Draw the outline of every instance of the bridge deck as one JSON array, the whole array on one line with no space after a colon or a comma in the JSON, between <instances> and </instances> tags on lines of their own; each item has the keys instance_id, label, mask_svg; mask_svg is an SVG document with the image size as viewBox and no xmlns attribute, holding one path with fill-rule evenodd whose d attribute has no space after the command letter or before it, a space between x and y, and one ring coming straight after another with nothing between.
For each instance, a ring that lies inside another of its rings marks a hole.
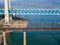
<instances>
[{"instance_id":1,"label":"bridge deck","mask_svg":"<svg viewBox=\"0 0 60 45\"><path fill-rule=\"evenodd\" d=\"M12 9L8 10L9 12L9 14L14 14L27 15L60 15L60 9ZM4 9L0 9L0 14L5 14L4 11Z\"/></svg>"},{"instance_id":2,"label":"bridge deck","mask_svg":"<svg viewBox=\"0 0 60 45\"><path fill-rule=\"evenodd\" d=\"M13 30L11 31L18 30L16 31L23 30L60 30L60 28L0 28L0 32L1 30L5 31L4 30L9 31Z\"/></svg>"}]
</instances>

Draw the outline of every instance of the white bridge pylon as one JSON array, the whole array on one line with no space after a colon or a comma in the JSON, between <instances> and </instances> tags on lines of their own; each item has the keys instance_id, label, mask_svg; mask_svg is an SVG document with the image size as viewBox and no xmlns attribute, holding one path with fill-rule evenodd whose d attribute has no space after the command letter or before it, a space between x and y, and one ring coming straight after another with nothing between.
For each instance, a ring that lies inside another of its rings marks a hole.
<instances>
[{"instance_id":1,"label":"white bridge pylon","mask_svg":"<svg viewBox=\"0 0 60 45\"><path fill-rule=\"evenodd\" d=\"M5 12L5 23L9 23L9 19L8 8L9 10L8 4L8 0L4 0Z\"/></svg>"}]
</instances>

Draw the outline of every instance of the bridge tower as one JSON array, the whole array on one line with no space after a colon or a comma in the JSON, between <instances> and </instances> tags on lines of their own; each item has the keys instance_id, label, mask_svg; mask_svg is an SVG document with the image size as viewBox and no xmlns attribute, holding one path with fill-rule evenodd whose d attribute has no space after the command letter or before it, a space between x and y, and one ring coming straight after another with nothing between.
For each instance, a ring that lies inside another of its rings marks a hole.
<instances>
[{"instance_id":1,"label":"bridge tower","mask_svg":"<svg viewBox=\"0 0 60 45\"><path fill-rule=\"evenodd\" d=\"M9 23L9 19L8 8L8 0L4 0L4 4L5 10L5 23L9 24L7 23Z\"/></svg>"},{"instance_id":2,"label":"bridge tower","mask_svg":"<svg viewBox=\"0 0 60 45\"><path fill-rule=\"evenodd\" d=\"M5 17L4 21L5 19L4 27L6 27L7 29L8 25L10 25L10 23L8 11L10 7L10 2L9 4L10 0L4 0L4 4L5 12ZM7 45L6 36L6 31L4 31L3 34L3 39L4 45Z\"/></svg>"},{"instance_id":3,"label":"bridge tower","mask_svg":"<svg viewBox=\"0 0 60 45\"><path fill-rule=\"evenodd\" d=\"M8 9L11 9L11 4L10 0L8 0ZM12 21L12 15L9 15L9 21Z\"/></svg>"},{"instance_id":4,"label":"bridge tower","mask_svg":"<svg viewBox=\"0 0 60 45\"><path fill-rule=\"evenodd\" d=\"M4 6L5 6L5 23L4 26L6 26L4 27L5 28L5 27L8 28L8 25L11 26L15 27L15 24L18 25L17 28L20 27L20 28L26 28L28 23L28 21L26 20L25 21L20 20L20 24L19 24L19 21L15 21L16 23L12 25L10 25L11 23L10 23L10 20L12 20L12 18L10 18L9 14L8 14L8 10L11 9L10 0L4 0ZM4 40L4 45L7 45L7 40L6 40L6 30L4 30L4 32L3 32L3 40ZM23 45L26 45L26 30L24 30L24 32L23 32ZM12 17L12 16L11 16ZM23 23L22 23L23 22ZM19 24L19 25L18 24ZM20 25L20 26L19 26Z\"/></svg>"},{"instance_id":5,"label":"bridge tower","mask_svg":"<svg viewBox=\"0 0 60 45\"><path fill-rule=\"evenodd\" d=\"M8 9L11 9L11 4L10 0L8 0Z\"/></svg>"}]
</instances>

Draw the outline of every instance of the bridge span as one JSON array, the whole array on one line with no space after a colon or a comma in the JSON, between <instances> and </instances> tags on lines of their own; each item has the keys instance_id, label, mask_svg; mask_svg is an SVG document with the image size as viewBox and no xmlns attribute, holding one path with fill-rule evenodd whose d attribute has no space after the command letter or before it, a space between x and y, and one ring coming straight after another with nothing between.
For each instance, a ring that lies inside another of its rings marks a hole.
<instances>
[{"instance_id":1,"label":"bridge span","mask_svg":"<svg viewBox=\"0 0 60 45\"><path fill-rule=\"evenodd\" d=\"M30 30L60 30L60 28L0 28L0 31L22 31L20 30L24 31L25 29L25 31Z\"/></svg>"},{"instance_id":2,"label":"bridge span","mask_svg":"<svg viewBox=\"0 0 60 45\"><path fill-rule=\"evenodd\" d=\"M60 9L40 9L36 8L38 9L10 9L8 10L9 14L13 14L24 15L60 15ZM4 9L0 9L0 14L5 14L4 11Z\"/></svg>"}]
</instances>

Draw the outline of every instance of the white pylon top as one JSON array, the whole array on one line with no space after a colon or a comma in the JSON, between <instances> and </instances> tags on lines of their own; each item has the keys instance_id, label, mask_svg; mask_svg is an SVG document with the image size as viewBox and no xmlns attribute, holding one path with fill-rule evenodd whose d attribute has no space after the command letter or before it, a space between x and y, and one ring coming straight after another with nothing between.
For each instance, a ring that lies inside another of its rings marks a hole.
<instances>
[{"instance_id":1,"label":"white pylon top","mask_svg":"<svg viewBox=\"0 0 60 45\"><path fill-rule=\"evenodd\" d=\"M9 19L8 8L9 10L8 5L8 0L4 0L5 4L4 2L5 10L5 23L9 23Z\"/></svg>"}]
</instances>

